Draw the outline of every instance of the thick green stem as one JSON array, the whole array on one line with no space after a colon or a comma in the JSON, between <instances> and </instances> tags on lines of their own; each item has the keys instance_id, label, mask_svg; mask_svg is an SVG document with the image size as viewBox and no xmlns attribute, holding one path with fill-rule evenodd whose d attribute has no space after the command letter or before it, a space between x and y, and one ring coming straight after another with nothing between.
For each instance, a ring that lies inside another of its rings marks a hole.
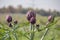
<instances>
[{"instance_id":1,"label":"thick green stem","mask_svg":"<svg viewBox=\"0 0 60 40\"><path fill-rule=\"evenodd\" d=\"M31 31L32 31L30 35L30 40L34 40L34 25L31 25Z\"/></svg>"}]
</instances>

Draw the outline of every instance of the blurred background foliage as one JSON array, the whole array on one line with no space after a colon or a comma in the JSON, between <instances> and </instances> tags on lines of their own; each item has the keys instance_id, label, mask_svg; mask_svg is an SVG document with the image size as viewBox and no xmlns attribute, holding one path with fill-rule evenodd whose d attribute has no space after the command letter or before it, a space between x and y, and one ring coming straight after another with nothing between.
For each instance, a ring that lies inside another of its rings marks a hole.
<instances>
[{"instance_id":1,"label":"blurred background foliage","mask_svg":"<svg viewBox=\"0 0 60 40\"><path fill-rule=\"evenodd\" d=\"M5 7L5 6L1 8L0 9L0 14L3 13L9 13L16 14L14 13L19 14L17 13L21 14L19 13L26 14L27 11L29 10L33 10L38 14L42 15L43 16L55 15L60 16L60 11L54 10L53 11L50 9L47 11L43 9L34 8L36 9L34 9L31 7L24 8L22 5L18 5L16 8L10 5L11 6Z\"/></svg>"}]
</instances>

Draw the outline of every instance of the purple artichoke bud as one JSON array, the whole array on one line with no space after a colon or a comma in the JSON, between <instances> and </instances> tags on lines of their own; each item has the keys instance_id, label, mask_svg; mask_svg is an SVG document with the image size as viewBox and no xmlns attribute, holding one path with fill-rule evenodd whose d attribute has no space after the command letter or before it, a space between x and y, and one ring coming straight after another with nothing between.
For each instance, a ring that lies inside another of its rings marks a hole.
<instances>
[{"instance_id":1,"label":"purple artichoke bud","mask_svg":"<svg viewBox=\"0 0 60 40\"><path fill-rule=\"evenodd\" d=\"M19 22L16 20L15 19L14 24L17 24Z\"/></svg>"},{"instance_id":2,"label":"purple artichoke bud","mask_svg":"<svg viewBox=\"0 0 60 40\"><path fill-rule=\"evenodd\" d=\"M9 27L12 27L13 26L10 22L9 25Z\"/></svg>"},{"instance_id":3,"label":"purple artichoke bud","mask_svg":"<svg viewBox=\"0 0 60 40\"><path fill-rule=\"evenodd\" d=\"M34 18L33 16L30 20L30 21L31 24L35 24L36 22L35 16Z\"/></svg>"},{"instance_id":4,"label":"purple artichoke bud","mask_svg":"<svg viewBox=\"0 0 60 40\"><path fill-rule=\"evenodd\" d=\"M7 14L6 19L8 23L12 22L12 18L9 14L8 16Z\"/></svg>"},{"instance_id":5,"label":"purple artichoke bud","mask_svg":"<svg viewBox=\"0 0 60 40\"><path fill-rule=\"evenodd\" d=\"M48 21L51 21L52 17L53 16L48 16Z\"/></svg>"},{"instance_id":6,"label":"purple artichoke bud","mask_svg":"<svg viewBox=\"0 0 60 40\"><path fill-rule=\"evenodd\" d=\"M27 15L27 20L30 21L31 17L36 17L36 13L35 12L30 10L30 11L27 12L26 17Z\"/></svg>"},{"instance_id":7,"label":"purple artichoke bud","mask_svg":"<svg viewBox=\"0 0 60 40\"><path fill-rule=\"evenodd\" d=\"M53 22L54 20L54 16L51 16L51 14L48 18L49 23L50 22Z\"/></svg>"}]
</instances>

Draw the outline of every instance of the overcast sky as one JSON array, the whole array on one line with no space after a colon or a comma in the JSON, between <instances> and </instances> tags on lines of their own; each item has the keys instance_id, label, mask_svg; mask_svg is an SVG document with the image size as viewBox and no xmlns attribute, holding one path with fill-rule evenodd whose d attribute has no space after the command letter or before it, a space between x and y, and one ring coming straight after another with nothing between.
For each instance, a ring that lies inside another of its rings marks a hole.
<instances>
[{"instance_id":1,"label":"overcast sky","mask_svg":"<svg viewBox=\"0 0 60 40\"><path fill-rule=\"evenodd\" d=\"M24 6L22 7L32 7L34 1L34 7L32 8L36 7L37 8L50 9L55 9L59 11L60 11L60 0L33 0L35 1L31 0L0 0L0 7L12 5L16 7L16 6L21 4L22 5Z\"/></svg>"}]
</instances>

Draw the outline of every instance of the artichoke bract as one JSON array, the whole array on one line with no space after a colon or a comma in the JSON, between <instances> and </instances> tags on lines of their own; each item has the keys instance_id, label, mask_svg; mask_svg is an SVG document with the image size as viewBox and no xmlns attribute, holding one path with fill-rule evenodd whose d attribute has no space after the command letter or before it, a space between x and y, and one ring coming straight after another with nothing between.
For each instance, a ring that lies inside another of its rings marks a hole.
<instances>
[{"instance_id":1,"label":"artichoke bract","mask_svg":"<svg viewBox=\"0 0 60 40\"><path fill-rule=\"evenodd\" d=\"M12 22L12 17L9 15L6 16L6 20L8 23Z\"/></svg>"},{"instance_id":2,"label":"artichoke bract","mask_svg":"<svg viewBox=\"0 0 60 40\"><path fill-rule=\"evenodd\" d=\"M36 22L36 18L34 17L33 16L30 20L31 25L32 24L35 24Z\"/></svg>"},{"instance_id":3,"label":"artichoke bract","mask_svg":"<svg viewBox=\"0 0 60 40\"><path fill-rule=\"evenodd\" d=\"M19 22L16 20L14 20L14 24L17 24Z\"/></svg>"},{"instance_id":4,"label":"artichoke bract","mask_svg":"<svg viewBox=\"0 0 60 40\"><path fill-rule=\"evenodd\" d=\"M29 20L33 17L36 17L36 13L35 12L30 10L30 11L27 12L26 16L28 21L31 21Z\"/></svg>"},{"instance_id":5,"label":"artichoke bract","mask_svg":"<svg viewBox=\"0 0 60 40\"><path fill-rule=\"evenodd\" d=\"M12 27L13 26L10 22L9 25L9 27Z\"/></svg>"}]
</instances>

